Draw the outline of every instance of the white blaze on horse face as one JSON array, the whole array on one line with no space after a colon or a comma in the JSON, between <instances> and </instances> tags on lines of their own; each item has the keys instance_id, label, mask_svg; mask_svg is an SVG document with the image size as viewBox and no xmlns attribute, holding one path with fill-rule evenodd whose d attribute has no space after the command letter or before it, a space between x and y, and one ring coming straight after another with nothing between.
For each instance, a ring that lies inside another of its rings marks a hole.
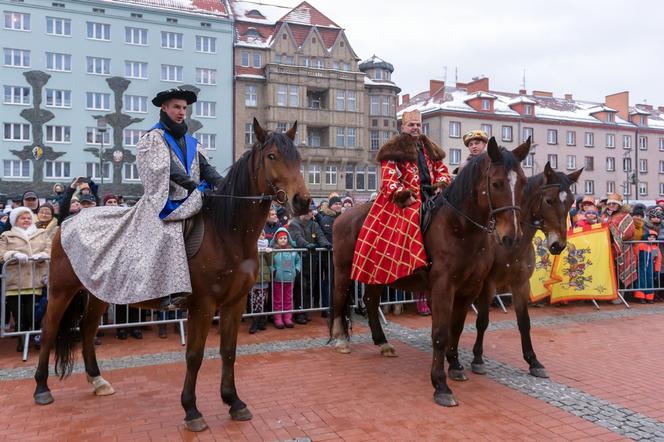
<instances>
[{"instance_id":1,"label":"white blaze on horse face","mask_svg":"<svg viewBox=\"0 0 664 442\"><path fill-rule=\"evenodd\" d=\"M512 200L512 206L516 206L516 201L515 188L517 181L518 176L515 171L510 171L508 174L508 179L510 187L511 194ZM518 225L517 214L516 210L512 210L514 222L514 234L517 235L518 233Z\"/></svg>"},{"instance_id":2,"label":"white blaze on horse face","mask_svg":"<svg viewBox=\"0 0 664 442\"><path fill-rule=\"evenodd\" d=\"M568 195L567 191L561 191L559 194L559 198L562 203L564 204L566 202L567 196Z\"/></svg>"}]
</instances>

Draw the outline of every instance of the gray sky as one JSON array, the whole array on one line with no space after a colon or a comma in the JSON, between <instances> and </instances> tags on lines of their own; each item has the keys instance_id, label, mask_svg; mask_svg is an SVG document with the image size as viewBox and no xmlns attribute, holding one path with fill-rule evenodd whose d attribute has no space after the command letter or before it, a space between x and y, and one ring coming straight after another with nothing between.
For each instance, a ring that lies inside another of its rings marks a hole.
<instances>
[{"instance_id":1,"label":"gray sky","mask_svg":"<svg viewBox=\"0 0 664 442\"><path fill-rule=\"evenodd\" d=\"M447 66L447 81L453 83L457 67L459 81L465 82L478 75L489 76L491 89L501 91L518 91L522 84L524 67L526 71L526 89L552 91L556 97L570 92L578 99L603 101L605 95L626 90L630 91L630 104L646 102L655 106L664 106L664 85L662 73L664 65L664 2L657 0L632 1L614 0L461 0L451 1L399 0L307 0L315 7L345 29L351 45L361 59L375 54L395 65L394 81L402 88L402 93L413 94L427 89L429 79L444 79L444 67ZM293 6L301 0L273 0L265 2Z\"/></svg>"}]
</instances>

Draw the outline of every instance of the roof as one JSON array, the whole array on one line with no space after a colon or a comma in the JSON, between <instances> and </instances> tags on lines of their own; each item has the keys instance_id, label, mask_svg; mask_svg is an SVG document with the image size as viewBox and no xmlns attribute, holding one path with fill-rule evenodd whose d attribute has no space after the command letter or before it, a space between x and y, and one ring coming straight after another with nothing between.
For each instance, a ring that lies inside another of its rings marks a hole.
<instances>
[{"instance_id":1,"label":"roof","mask_svg":"<svg viewBox=\"0 0 664 442\"><path fill-rule=\"evenodd\" d=\"M310 26L327 27L340 28L339 26L307 2L303 1L280 19L279 21L291 23L296 23Z\"/></svg>"},{"instance_id":2,"label":"roof","mask_svg":"<svg viewBox=\"0 0 664 442\"><path fill-rule=\"evenodd\" d=\"M390 72L394 72L394 66L390 63L378 57L374 54L373 56L368 59L361 61L358 66L361 71L364 71L368 69L376 68L389 70Z\"/></svg>"},{"instance_id":3,"label":"roof","mask_svg":"<svg viewBox=\"0 0 664 442\"><path fill-rule=\"evenodd\" d=\"M226 8L224 0L101 0L108 3L125 4L143 6L153 8L171 10L178 12L185 12L204 15L208 15L228 17L228 12Z\"/></svg>"}]
</instances>

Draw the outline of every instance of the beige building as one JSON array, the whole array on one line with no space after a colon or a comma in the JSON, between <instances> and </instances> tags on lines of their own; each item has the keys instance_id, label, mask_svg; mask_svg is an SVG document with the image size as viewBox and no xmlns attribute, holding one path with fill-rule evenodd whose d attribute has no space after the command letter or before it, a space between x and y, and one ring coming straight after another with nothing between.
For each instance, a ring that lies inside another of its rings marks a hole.
<instances>
[{"instance_id":1,"label":"beige building","mask_svg":"<svg viewBox=\"0 0 664 442\"><path fill-rule=\"evenodd\" d=\"M396 133L396 109L398 89L390 78L394 67L375 56L361 63L347 39L343 29L305 1L294 8L244 1L229 1L235 24L234 159L240 156L255 143L251 124L255 116L269 130L285 131L294 121L298 121L297 143L303 158L302 172L313 196L319 200L333 192L350 195L360 200L367 199L377 188L377 167L371 160L370 149L377 135L379 142ZM369 131L369 114L372 126Z\"/></svg>"},{"instance_id":2,"label":"beige building","mask_svg":"<svg viewBox=\"0 0 664 442\"><path fill-rule=\"evenodd\" d=\"M645 105L629 106L629 93L623 92L607 96L604 103L575 100L570 93L556 98L551 92L539 91L511 93L491 91L488 78L479 78L467 83L458 83L452 88L441 81L431 80L428 90L413 97L404 94L398 111L420 109L423 114L423 130L447 151L446 161L452 169L466 159L468 152L462 141L463 133L475 129L483 129L501 145L512 149L528 137L532 137L534 149L522 164L527 175L541 172L548 160L555 170L568 172L585 166L575 192L600 198L612 192L625 194L628 199L655 200L664 196L664 109Z\"/></svg>"}]
</instances>

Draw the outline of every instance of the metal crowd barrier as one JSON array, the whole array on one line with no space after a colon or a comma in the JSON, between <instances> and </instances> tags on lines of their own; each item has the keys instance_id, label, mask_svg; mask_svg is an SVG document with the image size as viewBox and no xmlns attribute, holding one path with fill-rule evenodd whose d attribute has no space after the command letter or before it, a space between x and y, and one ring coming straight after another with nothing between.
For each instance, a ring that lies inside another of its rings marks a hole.
<instances>
[{"instance_id":1,"label":"metal crowd barrier","mask_svg":"<svg viewBox=\"0 0 664 442\"><path fill-rule=\"evenodd\" d=\"M664 269L662 266L664 247L664 241L660 240L649 241L643 240L637 241L626 241L623 243L631 245L637 272L637 280L625 287L620 280L619 275L620 270L616 263L616 280L618 284L619 299L628 309L630 306L628 300L634 302L642 299L646 302L654 301L654 299L664 297ZM640 298L641 294L648 295L652 294L652 300L643 298Z\"/></svg>"}]
</instances>

